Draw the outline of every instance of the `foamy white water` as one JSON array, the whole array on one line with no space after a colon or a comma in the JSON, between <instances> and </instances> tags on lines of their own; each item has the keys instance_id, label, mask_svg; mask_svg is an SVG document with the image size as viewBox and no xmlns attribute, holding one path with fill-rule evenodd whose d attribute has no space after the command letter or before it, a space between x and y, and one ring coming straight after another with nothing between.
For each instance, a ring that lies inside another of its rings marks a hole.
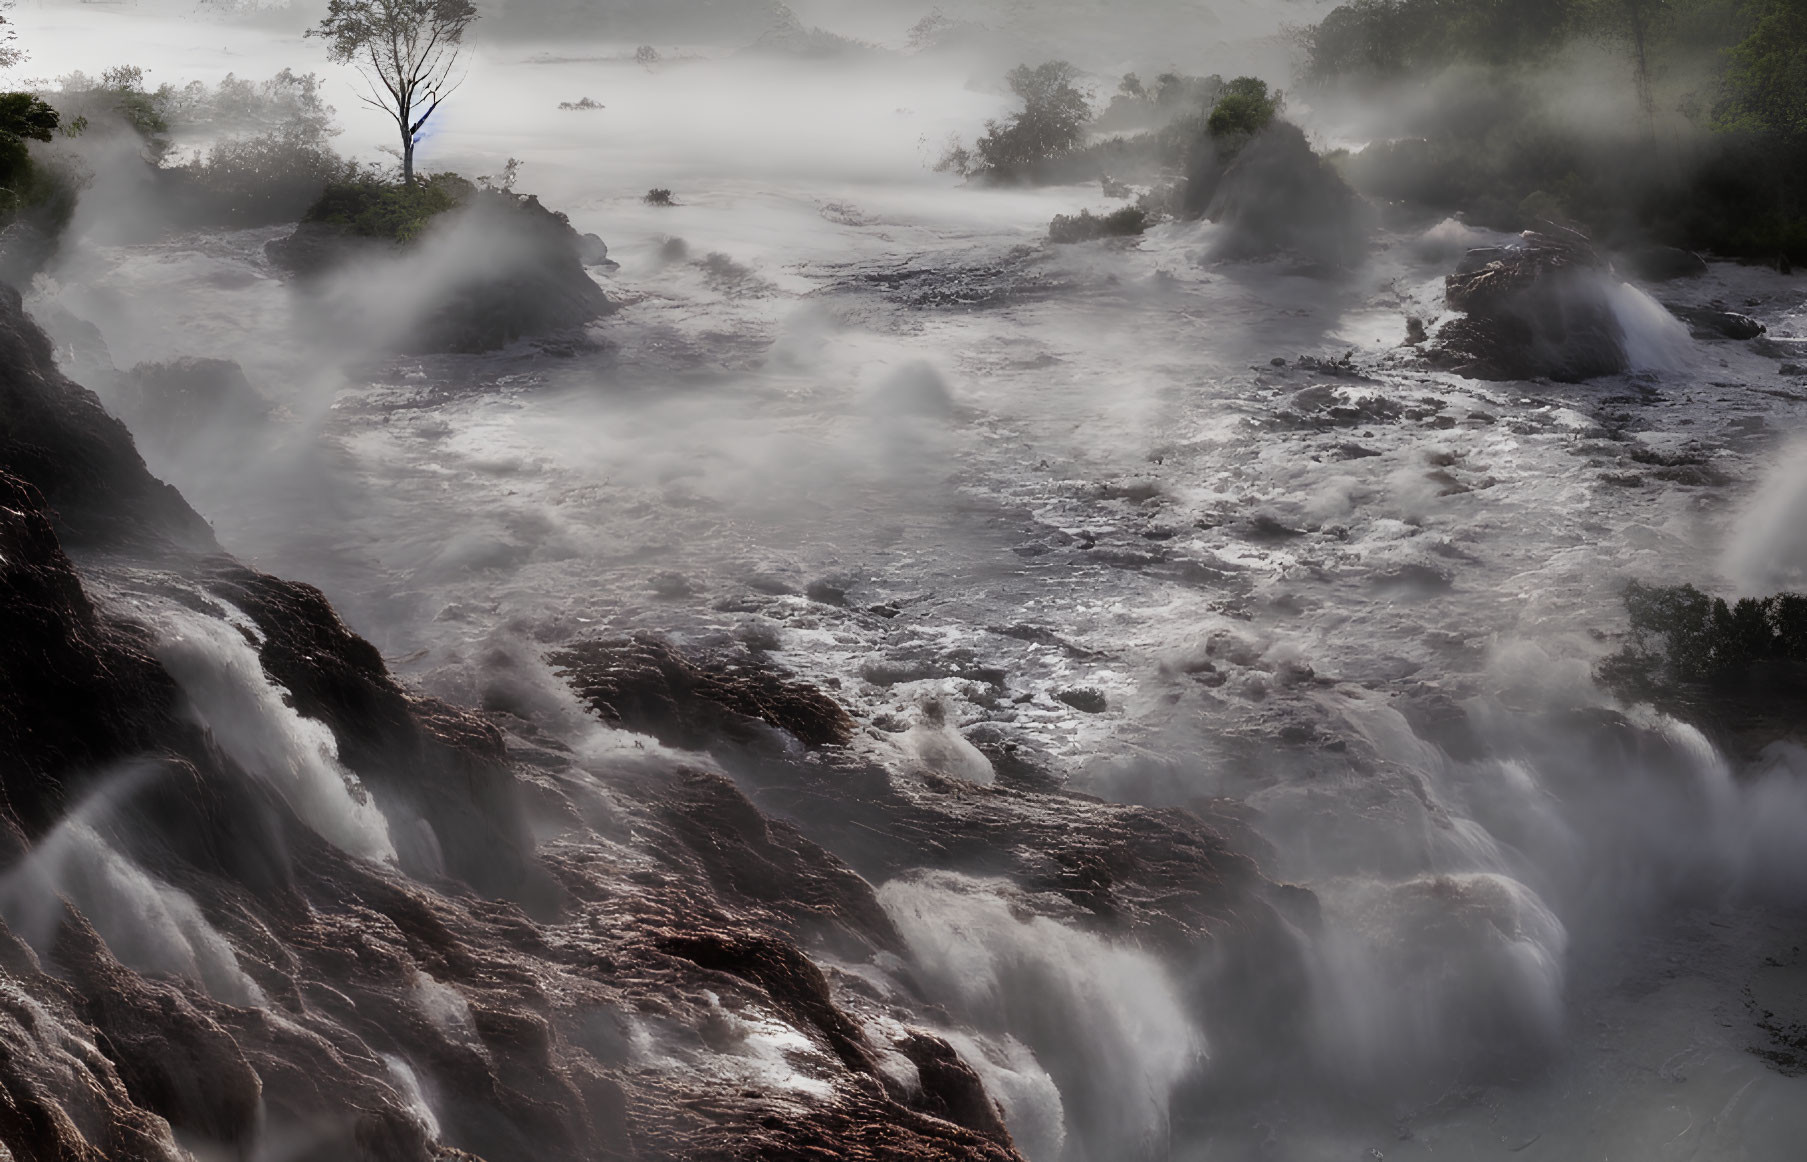
<instances>
[{"instance_id":1,"label":"foamy white water","mask_svg":"<svg viewBox=\"0 0 1807 1162\"><path fill-rule=\"evenodd\" d=\"M1737 581L1757 593L1799 576L1795 399L1761 392L1775 366L1742 347L1702 348L1644 291L1615 290L1635 373L1586 385L1476 383L1421 371L1394 353L1408 315L1436 319L1448 257L1478 239L1448 225L1385 235L1367 267L1332 283L1275 265L1207 265L1212 226L1165 225L1133 246L1041 247L1050 216L1107 204L1095 187L977 190L928 169L944 142L1008 108L966 61L899 57L807 67L744 56L633 64L630 45L485 44L423 152L423 165L486 174L519 157L522 187L606 239L622 267L602 279L624 310L592 330L598 351L394 360L374 356L386 311L406 312L407 287L360 276L355 327L320 319L261 259L270 230L78 247L37 293L98 325L117 364L194 355L236 359L287 416L230 438L258 456L145 448L241 557L318 585L400 671L456 702L569 716L543 666L547 646L604 630L760 635L787 666L839 687L876 762L985 782L995 772L962 731L987 723L1036 748L1075 789L1160 805L1236 799L1274 849L1263 870L1318 892L1323 926L1297 932L1314 975L1306 1058L1258 1110L1213 1104L1242 1061L1212 1056L1215 997L1190 1008L1182 984L1199 970L1013 906L996 884L943 872L891 883L880 894L962 1050L1035 1162L1113 1158L1782 1158L1807 1127L1806 1085L1756 1058L1752 983L1789 995L1764 966L1790 950L1807 890L1794 839L1807 824L1797 752L1775 751L1757 772L1737 770L1691 727L1641 718L1663 746L1604 753L1576 723L1613 708L1590 678L1625 579ZM379 860L395 854L381 815L338 764L330 732L293 714L234 630L199 620L165 639L164 658L223 747L345 851ZM280 21L175 25L153 10L47 7L20 10L44 73L154 59L153 82L312 67L319 49ZM794 1029L737 1018L736 1077L808 1094ZM751 575L833 583L895 617L859 619L791 594L746 610L735 602ZM915 309L865 275L957 270L981 293L973 309ZM1798 326L1800 291L1761 270L1718 269L1709 278L1784 331ZM1667 481L1632 453L1697 454L1723 477L1706 485ZM363 154L385 138L334 73L346 151ZM1369 378L1347 381L1269 362L1351 351ZM1008 672L1008 699L938 663L968 656ZM648 1043L659 1068L713 1068L691 1049ZM428 1019L457 1023L458 1002L423 982ZM407 1063L394 1062L425 1123L435 1117ZM188 961L158 944L152 967L181 972ZM675 209L641 202L652 185L674 189ZM872 37L884 17L868 10L848 28ZM476 253L447 241L446 264Z\"/></svg>"}]
</instances>

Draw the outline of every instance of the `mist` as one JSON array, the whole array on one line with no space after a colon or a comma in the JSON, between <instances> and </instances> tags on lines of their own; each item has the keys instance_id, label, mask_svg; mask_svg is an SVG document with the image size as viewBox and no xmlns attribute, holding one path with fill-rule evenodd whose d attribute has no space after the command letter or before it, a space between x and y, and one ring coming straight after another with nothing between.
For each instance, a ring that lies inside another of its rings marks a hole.
<instances>
[{"instance_id":1,"label":"mist","mask_svg":"<svg viewBox=\"0 0 1807 1162\"><path fill-rule=\"evenodd\" d=\"M1807 1128L1802 1056L1807 807L1801 421L1807 341L1791 132L1768 122L1739 56L1756 0L1708 44L1686 5L1630 57L1618 23L1428 27L1411 0L1364 9L1402 23L1342 43L1330 1L1106 3L493 3L473 13L450 92L416 135L413 184L365 79L312 36L326 6L41 3L8 13L23 48L8 85L62 109L0 238L22 338L6 391L130 443L59 443L6 412L4 580L22 594L6 685L37 724L6 724L0 974L43 1012L19 1076L93 1148L172 1158L951 1158L1076 1162L1283 1158L1785 1158ZM82 505L139 513L140 474L171 485L216 539L94 536ZM80 1070L55 1066L63 1026L92 1047Z\"/></svg>"}]
</instances>

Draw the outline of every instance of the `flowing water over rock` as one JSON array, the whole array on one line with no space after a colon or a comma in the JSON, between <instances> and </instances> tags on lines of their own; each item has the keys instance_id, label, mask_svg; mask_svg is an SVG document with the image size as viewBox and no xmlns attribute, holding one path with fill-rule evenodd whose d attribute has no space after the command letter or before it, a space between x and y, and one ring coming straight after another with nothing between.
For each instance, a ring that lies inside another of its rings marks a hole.
<instances>
[{"instance_id":1,"label":"flowing water over rock","mask_svg":"<svg viewBox=\"0 0 1807 1162\"><path fill-rule=\"evenodd\" d=\"M1095 189L964 190L916 168L906 143L954 111L908 112L901 75L856 91L902 159L852 140L838 161L701 164L711 134L650 159L640 138L573 161L561 124L515 147L577 229L603 235L620 268L591 272L619 309L579 331L479 355L393 356L285 280L260 229L71 248L26 299L64 370L130 423L147 466L209 521L226 560L143 471L70 473L10 458L0 553L22 626L77 625L54 669L102 709L63 726L81 748L30 735L34 800L14 792L1 1017L19 1027L7 1091L70 1113L64 1157L738 1157L1128 1159L1783 1158L1807 1128L1801 935L1807 887L1807 754L1790 738L1720 739L1597 688L1589 672L1623 630L1617 595L1631 578L1770 589L1802 575L1796 430L1807 385L1780 370L1807 335L1799 283L1724 264L1663 288L1664 300L1749 314L1769 344L1690 336L1646 294L1603 270L1589 318L1617 328L1620 371L1575 383L1458 377L1407 344L1408 318L1449 323L1445 279L1462 251L1512 242L1449 224L1390 230L1347 272L1215 260L1218 226L1165 224L1132 244L1043 245L1048 217L1097 201ZM259 404L206 429L142 422L144 390L187 359L234 360ZM589 67L522 54L495 61L483 85L577 93ZM773 83L773 109L809 99L809 83L766 62L695 62L719 84ZM676 208L640 202L665 165L689 182ZM133 456L89 413L69 445ZM29 349L18 382L77 398ZM656 101L665 77L621 69L623 99ZM446 148L484 151L480 122Z\"/></svg>"}]
</instances>

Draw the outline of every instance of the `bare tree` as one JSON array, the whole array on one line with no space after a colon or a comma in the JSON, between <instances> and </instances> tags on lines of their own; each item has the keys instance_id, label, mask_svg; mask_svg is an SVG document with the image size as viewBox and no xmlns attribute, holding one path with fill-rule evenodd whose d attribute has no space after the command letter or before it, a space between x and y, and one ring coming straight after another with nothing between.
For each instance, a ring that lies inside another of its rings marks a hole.
<instances>
[{"instance_id":1,"label":"bare tree","mask_svg":"<svg viewBox=\"0 0 1807 1162\"><path fill-rule=\"evenodd\" d=\"M465 32L479 14L471 0L329 0L327 16L307 34L327 40L331 59L357 67L372 91L363 100L393 118L401 135L404 183L414 184L414 150L421 130L462 78L453 79Z\"/></svg>"}]
</instances>

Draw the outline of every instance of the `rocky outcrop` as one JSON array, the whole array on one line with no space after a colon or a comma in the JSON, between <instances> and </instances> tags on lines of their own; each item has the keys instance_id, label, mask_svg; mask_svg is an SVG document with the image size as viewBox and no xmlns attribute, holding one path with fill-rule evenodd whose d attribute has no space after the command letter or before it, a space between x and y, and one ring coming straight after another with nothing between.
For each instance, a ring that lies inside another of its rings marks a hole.
<instances>
[{"instance_id":1,"label":"rocky outcrop","mask_svg":"<svg viewBox=\"0 0 1807 1162\"><path fill-rule=\"evenodd\" d=\"M1708 272L1708 265L1699 255L1691 251L1675 247L1651 245L1624 250L1616 255L1616 265L1631 277L1648 282L1667 282L1700 276Z\"/></svg>"},{"instance_id":2,"label":"rocky outcrop","mask_svg":"<svg viewBox=\"0 0 1807 1162\"><path fill-rule=\"evenodd\" d=\"M16 1158L167 1160L293 1150L293 1157L373 1162L823 1158L1021 1162L996 1100L911 966L908 942L872 885L946 867L1009 880L1025 910L1171 957L1198 1012L1231 987L1241 1004L1211 1018L1212 1053L1233 1073L1258 1037L1270 1061L1301 995L1291 925L1310 923L1309 896L1267 883L1240 849L1254 844L1233 817L1133 807L1035 789L1014 774L984 788L935 772L896 776L861 755L858 726L834 699L752 651L687 649L654 637L598 641L566 650L566 675L601 716L702 756L588 760L507 715L488 718L405 689L316 589L254 571L219 552L192 511L144 470L123 430L49 364L46 344L12 298L0 298L0 335L16 345L0 389L0 639L0 1107L0 1147ZM322 815L322 803L373 817L385 843L355 851ZM227 370L187 367L179 381L235 385Z\"/></svg>"},{"instance_id":3,"label":"rocky outcrop","mask_svg":"<svg viewBox=\"0 0 1807 1162\"><path fill-rule=\"evenodd\" d=\"M615 310L614 305L587 272L585 267L610 268L606 245L597 236L578 234L565 216L543 207L536 198L503 191L474 191L458 209L440 214L418 238L405 244L358 235L329 222L303 221L291 236L268 243L264 252L271 262L300 279L316 283L336 272L372 262L421 265L420 277L430 279L409 322L392 337L394 347L412 353L472 353L499 349L520 340L577 328Z\"/></svg>"},{"instance_id":4,"label":"rocky outcrop","mask_svg":"<svg viewBox=\"0 0 1807 1162\"><path fill-rule=\"evenodd\" d=\"M1328 163L1313 152L1302 130L1289 123L1276 120L1230 154L1209 139L1202 144L1183 192L1183 211L1218 223L1221 228L1212 256L1232 260L1290 253L1318 266L1339 269L1356 264L1365 251L1370 215L1366 204Z\"/></svg>"},{"instance_id":5,"label":"rocky outcrop","mask_svg":"<svg viewBox=\"0 0 1807 1162\"><path fill-rule=\"evenodd\" d=\"M1518 245L1472 250L1446 280L1446 304L1465 316L1443 325L1427 352L1427 361L1471 378L1494 380L1549 378L1568 383L1621 372L1629 366L1624 331L1607 297L1611 270L1583 237L1527 231Z\"/></svg>"},{"instance_id":6,"label":"rocky outcrop","mask_svg":"<svg viewBox=\"0 0 1807 1162\"><path fill-rule=\"evenodd\" d=\"M54 256L59 245L59 240L53 231L28 218L19 218L0 230L0 281L16 287L27 287L37 273L46 267Z\"/></svg>"},{"instance_id":7,"label":"rocky outcrop","mask_svg":"<svg viewBox=\"0 0 1807 1162\"><path fill-rule=\"evenodd\" d=\"M1748 316L1714 307L1704 307L1670 303L1665 305L1670 312L1689 326L1691 335L1696 339L1719 340L1753 340L1767 332L1764 324Z\"/></svg>"},{"instance_id":8,"label":"rocky outcrop","mask_svg":"<svg viewBox=\"0 0 1807 1162\"><path fill-rule=\"evenodd\" d=\"M804 1157L1019 1160L958 1064L936 1058L919 1086L877 1068L880 1056L897 1057L804 949L819 943L861 959L902 947L867 881L791 827L765 817L722 775L683 767L611 774L606 819L597 818L596 775L545 751L523 766L495 724L402 688L315 589L249 570L219 553L190 509L145 472L123 430L49 363L46 345L13 297L0 297L0 335L13 345L0 392L7 441L0 449L0 784L0 1149L17 1158L162 1161L289 1149L296 1158L375 1162ZM653 654L647 663L680 692L707 691L719 717L688 717L698 737L771 718L784 728L842 730L833 703L773 674L725 675ZM382 811L396 860L352 856L323 836L281 767L327 761ZM253 650L255 672L170 670L171 629L142 620L160 607ZM747 1077L739 1041L775 1021L797 1029L784 1066L814 1078L808 1099ZM282 707L237 703L230 719L208 718L208 683L280 691ZM720 1056L726 1071L692 1068L696 1054ZM63 551L63 530L82 539L79 558ZM923 1029L897 1034L924 1056Z\"/></svg>"},{"instance_id":9,"label":"rocky outcrop","mask_svg":"<svg viewBox=\"0 0 1807 1162\"><path fill-rule=\"evenodd\" d=\"M533 196L480 195L464 213L464 220L447 227L474 234L492 234L499 260L474 276L451 280L440 297L431 302L403 345L416 352L476 352L497 349L524 338L577 328L616 309L598 285L586 274L584 254L595 254L563 216L547 209Z\"/></svg>"},{"instance_id":10,"label":"rocky outcrop","mask_svg":"<svg viewBox=\"0 0 1807 1162\"><path fill-rule=\"evenodd\" d=\"M176 457L204 447L216 457L242 448L244 435L272 422L278 412L274 405L250 384L239 364L228 360L184 357L164 363L140 363L119 379L110 403L131 426L146 449Z\"/></svg>"},{"instance_id":11,"label":"rocky outcrop","mask_svg":"<svg viewBox=\"0 0 1807 1162\"><path fill-rule=\"evenodd\" d=\"M76 545L128 544L143 547L156 542L200 551L216 547L211 530L173 488L151 476L124 425L107 413L93 393L69 381L57 367L49 339L25 315L18 290L0 284L0 468L35 487L45 499L59 538Z\"/></svg>"},{"instance_id":12,"label":"rocky outcrop","mask_svg":"<svg viewBox=\"0 0 1807 1162\"><path fill-rule=\"evenodd\" d=\"M290 274L305 279L316 278L362 259L378 258L395 254L398 248L383 240L358 236L346 228L325 222L302 221L290 235L267 242L263 252L271 263Z\"/></svg>"},{"instance_id":13,"label":"rocky outcrop","mask_svg":"<svg viewBox=\"0 0 1807 1162\"><path fill-rule=\"evenodd\" d=\"M552 656L551 661L564 669L576 690L609 721L652 735L668 745L699 750L717 740L751 742L759 725L786 732L809 746L846 742L854 726L839 704L813 687L787 678L772 665L752 656L686 659L657 637L646 635L629 640L581 643Z\"/></svg>"},{"instance_id":14,"label":"rocky outcrop","mask_svg":"<svg viewBox=\"0 0 1807 1162\"><path fill-rule=\"evenodd\" d=\"M81 791L78 779L148 749L173 713L178 692L151 656L143 633L101 617L57 538L53 514L38 488L0 469L0 637L7 663L0 667L0 752L8 762L3 791L9 824L39 835L71 806L71 794Z\"/></svg>"},{"instance_id":15,"label":"rocky outcrop","mask_svg":"<svg viewBox=\"0 0 1807 1162\"><path fill-rule=\"evenodd\" d=\"M1265 849L1236 816L1110 803L1053 789L1052 780L1029 773L982 786L935 772L902 776L838 744L786 749L732 721L713 735L669 731L666 723L722 721L717 692L706 683L673 685L666 677L667 667L733 673L737 659L713 650L687 656L667 642L636 640L592 643L561 655L568 680L601 715L658 733L673 745L712 750L756 804L876 883L909 878L926 866L977 871L1004 878L1021 888L1023 909L1059 907L1064 921L1077 916L1093 930L1171 955L1175 962L1192 966L1188 994L1202 1013L1210 1005L1215 1076L1284 1068L1305 972L1293 927L1313 925L1317 905L1310 893L1265 881L1248 853ZM653 707L652 715L623 714L625 706ZM841 902L834 914L855 915L859 909ZM1234 995L1240 1004L1228 1011L1220 998Z\"/></svg>"}]
</instances>

